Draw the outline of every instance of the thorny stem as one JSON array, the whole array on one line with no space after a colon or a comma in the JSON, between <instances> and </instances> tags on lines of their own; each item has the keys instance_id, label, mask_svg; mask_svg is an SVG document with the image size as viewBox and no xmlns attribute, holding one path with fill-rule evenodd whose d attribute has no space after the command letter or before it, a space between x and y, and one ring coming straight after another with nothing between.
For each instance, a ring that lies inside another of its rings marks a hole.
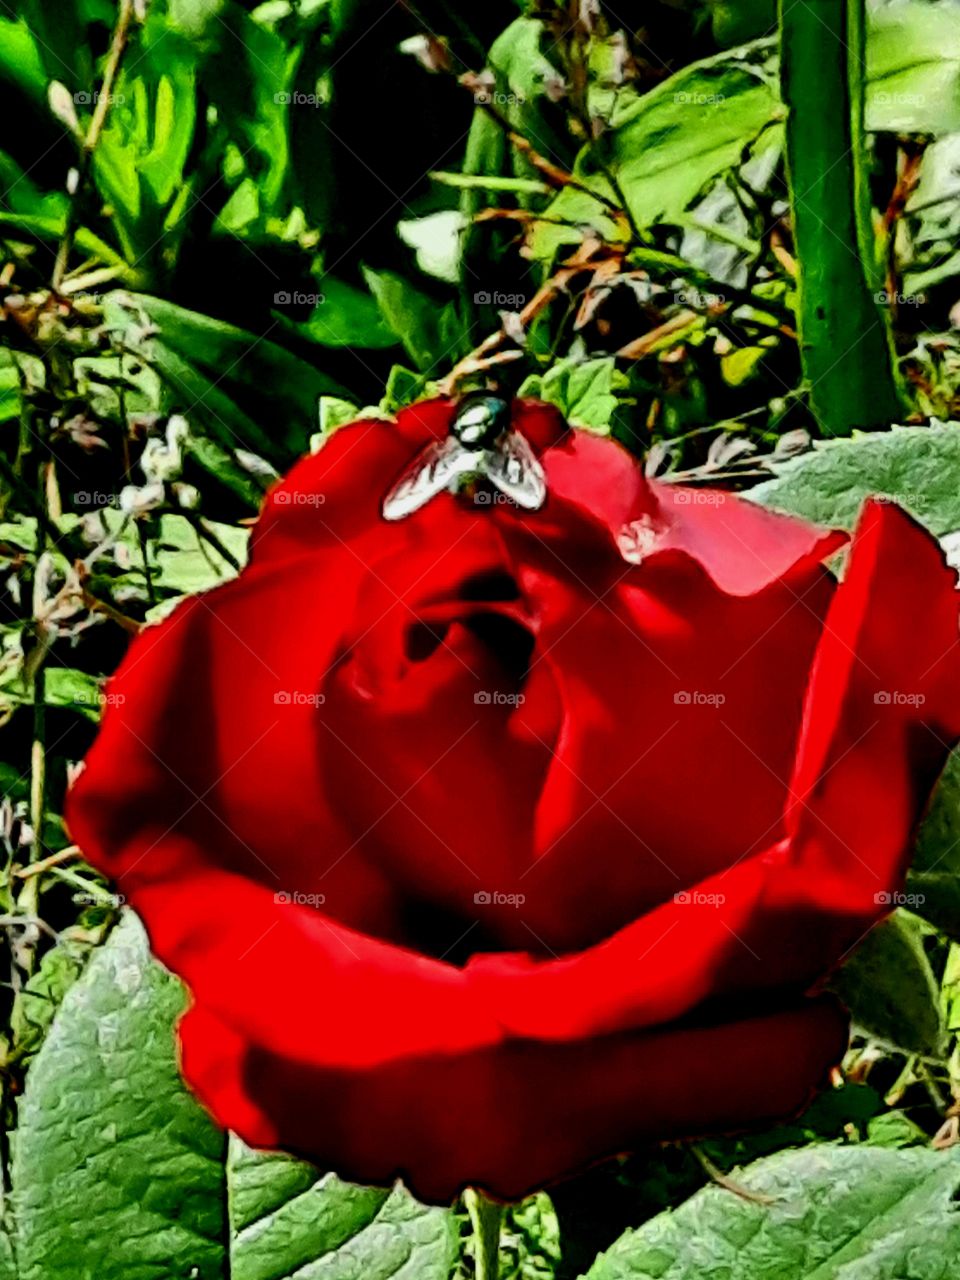
<instances>
[{"instance_id":1,"label":"thorny stem","mask_svg":"<svg viewBox=\"0 0 960 1280\"><path fill-rule=\"evenodd\" d=\"M500 1232L504 1207L484 1196L484 1192L471 1188L465 1191L464 1200L473 1230L475 1271L475 1280L499 1280L499 1254Z\"/></svg>"},{"instance_id":2,"label":"thorny stem","mask_svg":"<svg viewBox=\"0 0 960 1280\"><path fill-rule=\"evenodd\" d=\"M120 7L93 115L84 138L76 183L66 215L64 231L58 250L50 286L55 292L59 290L65 276L79 221L78 204L89 174L92 158L104 127L112 100L114 87L135 14L135 0L120 0Z\"/></svg>"}]
</instances>

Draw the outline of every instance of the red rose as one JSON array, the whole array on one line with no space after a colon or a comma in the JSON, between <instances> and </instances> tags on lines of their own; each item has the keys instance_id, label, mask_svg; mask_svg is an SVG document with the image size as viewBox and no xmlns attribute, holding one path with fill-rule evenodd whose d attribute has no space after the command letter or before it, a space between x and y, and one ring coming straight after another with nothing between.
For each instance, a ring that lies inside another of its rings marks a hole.
<instances>
[{"instance_id":1,"label":"red rose","mask_svg":"<svg viewBox=\"0 0 960 1280\"><path fill-rule=\"evenodd\" d=\"M647 1139L724 1129L797 1108L845 1043L842 1018L809 991L887 909L928 792L960 732L960 659L955 581L934 540L892 505L865 509L839 590L821 563L844 539L732 498L652 483L618 444L566 428L550 406L518 401L514 421L542 456L549 498L538 513L444 494L396 525L381 519L382 497L423 445L448 431L452 402L437 399L402 412L396 423L362 422L341 430L271 493L253 541L251 566L232 584L190 601L135 642L111 688L116 697L69 805L70 827L91 860L116 880L146 922L156 953L188 982L194 1001L181 1026L184 1074L213 1113L254 1145L290 1149L362 1182L403 1176L424 1199L446 1200L467 1182L509 1198Z\"/></svg>"}]
</instances>

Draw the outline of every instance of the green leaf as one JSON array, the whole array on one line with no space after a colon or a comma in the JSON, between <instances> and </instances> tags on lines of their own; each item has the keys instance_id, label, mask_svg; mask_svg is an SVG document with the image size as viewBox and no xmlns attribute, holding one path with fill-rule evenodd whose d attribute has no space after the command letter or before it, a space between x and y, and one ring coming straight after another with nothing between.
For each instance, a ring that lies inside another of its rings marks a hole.
<instances>
[{"instance_id":1,"label":"green leaf","mask_svg":"<svg viewBox=\"0 0 960 1280\"><path fill-rule=\"evenodd\" d=\"M98 720L103 698L100 681L94 676L80 670L49 663L45 671L44 684L44 703L48 706L73 709L92 721ZM21 668L10 667L5 669L0 682L0 709L4 710L23 705L32 705L33 699L32 685L24 682Z\"/></svg>"},{"instance_id":2,"label":"green leaf","mask_svg":"<svg viewBox=\"0 0 960 1280\"><path fill-rule=\"evenodd\" d=\"M472 224L473 217L491 201L491 193L507 192L506 200L498 194L492 202L553 211L541 175L524 154L509 143L503 127L482 108L475 109L464 157L460 210L466 221L462 252L465 280L490 281L504 253L503 229L493 224ZM494 92L502 96L493 103L501 116L522 136L532 141L539 153L565 169L572 167L576 155L563 104L551 101L547 89L548 82L561 83L563 78L548 56L556 46L553 37L544 33L544 23L529 16L515 19L492 44L486 62L495 79ZM578 232L549 224L536 224L536 234L545 237L533 253L540 259L550 258L560 243L579 242ZM478 339L496 322L495 310L484 304L477 305ZM588 196L584 197L592 213L604 208ZM468 315L475 309L468 303Z\"/></svg>"},{"instance_id":3,"label":"green leaf","mask_svg":"<svg viewBox=\"0 0 960 1280\"><path fill-rule=\"evenodd\" d=\"M930 1137L901 1110L884 1111L871 1119L867 1127L867 1142L871 1145L895 1149L920 1145L926 1146Z\"/></svg>"},{"instance_id":4,"label":"green leaf","mask_svg":"<svg viewBox=\"0 0 960 1280\"><path fill-rule=\"evenodd\" d=\"M429 373L443 366L453 364L465 348L465 336L453 302L439 307L432 298L418 290L399 274L364 267L364 276L386 323L402 344L410 357L421 371Z\"/></svg>"},{"instance_id":5,"label":"green leaf","mask_svg":"<svg viewBox=\"0 0 960 1280\"><path fill-rule=\"evenodd\" d=\"M321 397L319 412L320 432L311 440L311 447L315 452L329 436L340 427L353 422L364 415L359 407L354 402L333 397Z\"/></svg>"},{"instance_id":6,"label":"green leaf","mask_svg":"<svg viewBox=\"0 0 960 1280\"><path fill-rule=\"evenodd\" d=\"M190 437L185 444L185 453L207 472L243 501L254 512L260 508L269 480L250 473L238 460L235 451L224 448L215 441L205 437Z\"/></svg>"},{"instance_id":7,"label":"green leaf","mask_svg":"<svg viewBox=\"0 0 960 1280\"><path fill-rule=\"evenodd\" d=\"M900 504L938 536L960 529L960 428L953 424L937 424L927 427L895 427L889 432L858 435L849 440L817 442L812 451L774 467L778 476L753 488L746 496L764 505L820 523L850 529L854 525L865 497L878 494Z\"/></svg>"},{"instance_id":8,"label":"green leaf","mask_svg":"<svg viewBox=\"0 0 960 1280\"><path fill-rule=\"evenodd\" d=\"M192 38L199 39L205 38L211 28L215 29L223 11L230 5L230 0L167 0L168 19L171 26Z\"/></svg>"},{"instance_id":9,"label":"green leaf","mask_svg":"<svg viewBox=\"0 0 960 1280\"><path fill-rule=\"evenodd\" d=\"M259 1154L218 1130L182 1084L177 1067L173 1025L186 1004L181 983L151 958L142 925L129 913L68 992L31 1070L21 1103L13 1172L13 1199L20 1280L243 1280L284 1280L295 1275L340 1280L446 1280L457 1254L453 1215L447 1210L424 1207L397 1186L391 1191L353 1186L289 1157Z\"/></svg>"},{"instance_id":10,"label":"green leaf","mask_svg":"<svg viewBox=\"0 0 960 1280\"><path fill-rule=\"evenodd\" d=\"M434 393L430 384L426 378L400 365L393 365L387 379L384 395L379 406L382 413L393 414L420 399Z\"/></svg>"},{"instance_id":11,"label":"green leaf","mask_svg":"<svg viewBox=\"0 0 960 1280\"><path fill-rule=\"evenodd\" d=\"M95 1275L105 1280L159 1280L163 1275L218 1280L224 1275L226 1191L223 1169L225 1139L180 1083L171 1028L185 1004L182 986L150 959L141 925L132 917L116 930L69 992L31 1069L21 1103L12 1175L20 1280L86 1280Z\"/></svg>"},{"instance_id":12,"label":"green leaf","mask_svg":"<svg viewBox=\"0 0 960 1280\"><path fill-rule=\"evenodd\" d=\"M308 318L300 322L289 321L278 311L285 328L322 345L334 348L345 347L361 347L371 349L384 349L398 346L398 336L384 318L378 303L371 293L329 275L318 280L319 300Z\"/></svg>"},{"instance_id":13,"label":"green leaf","mask_svg":"<svg viewBox=\"0 0 960 1280\"><path fill-rule=\"evenodd\" d=\"M429 176L436 182L462 190L488 192L500 192L518 195L549 195L552 189L543 180L467 173L451 173L440 171L433 171Z\"/></svg>"},{"instance_id":14,"label":"green leaf","mask_svg":"<svg viewBox=\"0 0 960 1280\"><path fill-rule=\"evenodd\" d=\"M11 1020L11 1029L16 1055L21 1060L31 1057L40 1047L66 994L82 972L90 950L90 943L62 940L44 954L37 971L28 981L14 1004Z\"/></svg>"},{"instance_id":15,"label":"green leaf","mask_svg":"<svg viewBox=\"0 0 960 1280\"><path fill-rule=\"evenodd\" d=\"M4 17L0 19L0 78L13 84L34 101L38 108L46 97L49 78L43 65L37 40L28 24L21 18L14 20Z\"/></svg>"},{"instance_id":16,"label":"green leaf","mask_svg":"<svg viewBox=\"0 0 960 1280\"><path fill-rule=\"evenodd\" d=\"M218 117L236 148L242 170L252 180L245 189L253 199L245 221L256 221L261 229L266 218L283 213L290 166L290 148L288 124L290 78L298 51L234 3L217 5L213 19L205 18L204 34L210 37L214 46L201 71L202 88L217 103ZM205 0L204 8L213 9L213 0Z\"/></svg>"},{"instance_id":17,"label":"green leaf","mask_svg":"<svg viewBox=\"0 0 960 1280\"><path fill-rule=\"evenodd\" d=\"M574 171L586 183L615 197L597 161L601 156L619 183L637 225L646 226L659 221L678 223L689 206L718 179L739 168L747 157L781 147L784 112L777 86L777 61L774 41L763 38L685 67L643 94L628 86L619 89L611 108L608 89L593 87L595 112L606 119L607 127L599 142L580 151ZM869 14L866 67L866 123L869 130L894 133L913 132L940 136L960 130L960 13L953 6L935 6L920 0L908 0ZM592 222L603 210L580 193L567 188L547 208L551 216ZM564 238L553 227L536 254L546 256L545 246Z\"/></svg>"},{"instance_id":18,"label":"green leaf","mask_svg":"<svg viewBox=\"0 0 960 1280\"><path fill-rule=\"evenodd\" d=\"M65 227L65 212L48 213L49 209L64 210L66 204L53 195L42 196L39 205L31 200L33 207L42 207L43 213L28 212L0 213L0 228L9 228L15 239L18 233L28 239L36 238L42 242L59 243L63 236ZM80 249L117 268L117 277L133 283L139 279L139 273L128 265L114 249L88 229L81 226L76 233L76 244ZM15 206L19 201L13 200Z\"/></svg>"},{"instance_id":19,"label":"green leaf","mask_svg":"<svg viewBox=\"0 0 960 1280\"><path fill-rule=\"evenodd\" d=\"M191 42L173 34L158 18L149 20L137 58L122 68L105 127L92 159L97 186L107 203L126 258L131 264L154 263L161 269L172 265L180 236L186 225L184 214L191 195L185 172L197 121L196 98L197 49ZM92 93L85 93L79 108L91 114L96 107Z\"/></svg>"},{"instance_id":20,"label":"green leaf","mask_svg":"<svg viewBox=\"0 0 960 1280\"><path fill-rule=\"evenodd\" d=\"M281 1156L263 1157L231 1136L227 1167L230 1190L232 1280L285 1280L322 1257L324 1280L395 1280L445 1280L456 1249L452 1215L419 1204L399 1188L392 1192L346 1184L331 1174L323 1175L305 1164Z\"/></svg>"},{"instance_id":21,"label":"green leaf","mask_svg":"<svg viewBox=\"0 0 960 1280\"><path fill-rule=\"evenodd\" d=\"M644 226L663 220L675 222L712 180L738 165L746 148L755 144L780 114L774 79L775 65L768 42L759 42L749 48L694 64L642 95L630 92L621 95L609 121L606 156L608 166L616 175L637 225ZM588 152L581 158L586 173L593 167ZM779 145L778 135L770 134L763 145Z\"/></svg>"},{"instance_id":22,"label":"green leaf","mask_svg":"<svg viewBox=\"0 0 960 1280\"><path fill-rule=\"evenodd\" d=\"M888 1280L944 1280L960 1250L960 1219L954 1202L960 1185L960 1156L956 1151L892 1150L863 1145L849 1147L817 1146L781 1153L757 1162L734 1176L751 1191L774 1197L774 1204L756 1204L716 1186L706 1187L674 1211L663 1213L622 1237L589 1271L586 1280Z\"/></svg>"},{"instance_id":23,"label":"green leaf","mask_svg":"<svg viewBox=\"0 0 960 1280\"><path fill-rule=\"evenodd\" d=\"M562 76L548 55L555 47L554 39L540 19L523 16L515 19L490 46L487 63L495 78L495 108L516 132L533 141L540 154L563 166L569 165L573 158L564 109L550 98L548 85L562 82ZM542 175L523 153L505 143L502 128L481 109L477 109L468 147L467 174L501 175L503 167L509 167L513 177L541 183ZM463 209L468 215L477 206L469 199ZM522 200L523 204L534 203L537 192L521 193L535 198Z\"/></svg>"},{"instance_id":24,"label":"green leaf","mask_svg":"<svg viewBox=\"0 0 960 1280\"><path fill-rule=\"evenodd\" d=\"M63 192L45 192L38 187L18 162L5 153L0 153L0 190L3 194L3 203L9 220L8 225L16 226L17 217L23 218L24 229L28 235L32 234L30 229L33 219L62 225L68 202Z\"/></svg>"},{"instance_id":25,"label":"green leaf","mask_svg":"<svg viewBox=\"0 0 960 1280\"><path fill-rule=\"evenodd\" d=\"M108 323L131 349L158 371L168 387L169 409L184 412L192 422L201 420L210 436L228 450L239 447L258 453L280 470L305 451L316 426L317 403L322 394L342 395L341 387L311 363L298 357L270 337L280 335L279 320L262 335L255 335L228 323L187 310L157 297L114 291L103 301Z\"/></svg>"},{"instance_id":26,"label":"green leaf","mask_svg":"<svg viewBox=\"0 0 960 1280\"><path fill-rule=\"evenodd\" d=\"M45 69L47 79L63 80L73 91L93 93L98 82L93 50L104 46L109 32L116 20L117 12L114 0L75 0L52 6L44 0L22 0L17 6L34 39L36 49ZM7 13L13 7L5 5Z\"/></svg>"},{"instance_id":27,"label":"green leaf","mask_svg":"<svg viewBox=\"0 0 960 1280\"><path fill-rule=\"evenodd\" d=\"M875 131L917 133L939 136L960 131L960 12L952 6L931 5L921 0L908 0L897 5L875 7L869 18L866 69L869 88L866 107L866 128Z\"/></svg>"},{"instance_id":28,"label":"green leaf","mask_svg":"<svg viewBox=\"0 0 960 1280\"><path fill-rule=\"evenodd\" d=\"M950 757L935 790L919 835L907 883L911 909L928 920L955 940L960 940L960 752L955 751Z\"/></svg>"},{"instance_id":29,"label":"green leaf","mask_svg":"<svg viewBox=\"0 0 960 1280\"><path fill-rule=\"evenodd\" d=\"M150 543L152 565L155 585L168 592L179 595L192 595L211 588L234 576L236 570L218 548L222 547L238 563L243 565L246 561L249 530L229 524L207 521L196 524L180 515L165 515L160 518L158 534ZM206 531L210 537L202 536L201 530Z\"/></svg>"},{"instance_id":30,"label":"green leaf","mask_svg":"<svg viewBox=\"0 0 960 1280\"><path fill-rule=\"evenodd\" d=\"M604 357L585 361L565 360L556 364L538 382L537 391L533 391L533 379L524 387L524 394L537 394L546 401L556 405L571 424L608 434L614 416L621 402L618 393L626 390L630 381L617 367L614 357Z\"/></svg>"},{"instance_id":31,"label":"green leaf","mask_svg":"<svg viewBox=\"0 0 960 1280\"><path fill-rule=\"evenodd\" d=\"M777 10L776 0L706 0L706 5L711 17L711 24L714 37L721 47L729 47L768 33L776 26Z\"/></svg>"},{"instance_id":32,"label":"green leaf","mask_svg":"<svg viewBox=\"0 0 960 1280\"><path fill-rule=\"evenodd\" d=\"M500 1280L553 1280L561 1261L561 1233L556 1213L550 1198L545 1192L540 1192L519 1203L505 1207L500 1244Z\"/></svg>"},{"instance_id":33,"label":"green leaf","mask_svg":"<svg viewBox=\"0 0 960 1280\"><path fill-rule=\"evenodd\" d=\"M939 988L926 955L918 922L899 909L871 931L833 979L831 985L850 1010L854 1022L872 1035L907 1051L936 1056L943 1050L943 1030L940 1011Z\"/></svg>"}]
</instances>

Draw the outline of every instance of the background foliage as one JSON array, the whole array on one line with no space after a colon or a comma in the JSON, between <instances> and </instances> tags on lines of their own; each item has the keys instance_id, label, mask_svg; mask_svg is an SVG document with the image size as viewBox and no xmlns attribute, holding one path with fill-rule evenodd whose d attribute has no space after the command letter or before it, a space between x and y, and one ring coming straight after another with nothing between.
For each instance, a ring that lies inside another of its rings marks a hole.
<instances>
[{"instance_id":1,"label":"background foliage","mask_svg":"<svg viewBox=\"0 0 960 1280\"><path fill-rule=\"evenodd\" d=\"M555 402L574 424L614 436L675 482L729 484L782 509L849 527L866 493L884 493L913 511L956 555L960 515L960 440L955 424L960 370L960 3L899 0L868 5L863 67L866 131L858 158L868 214L857 297L888 336L869 357L840 342L822 373L843 391L853 373L866 385L887 348L898 376L899 426L876 434L817 441L846 428L810 397L810 340L801 355L797 326L841 287L850 262L815 225L800 262L788 186L774 6L769 0L667 0L633 4L391 4L383 0L0 0L0 772L3 838L0 1081L0 1276L65 1280L90 1276L468 1280L476 1268L464 1207L428 1211L404 1194L353 1187L289 1159L258 1156L215 1128L178 1083L171 1030L184 993L149 957L139 925L71 845L60 816L68 776L91 742L110 676L131 634L182 599L237 572L262 494L278 472L365 406L388 412L474 373ZM956 1254L960 1075L960 765L950 765L920 838L907 900L838 976L856 1031L842 1080L797 1123L745 1139L653 1149L598 1169L510 1210L500 1252L504 1277L543 1277L946 1277ZM795 180L830 113L830 84L800 70L789 83ZM794 187L794 207L816 216L820 195Z\"/></svg>"}]
</instances>

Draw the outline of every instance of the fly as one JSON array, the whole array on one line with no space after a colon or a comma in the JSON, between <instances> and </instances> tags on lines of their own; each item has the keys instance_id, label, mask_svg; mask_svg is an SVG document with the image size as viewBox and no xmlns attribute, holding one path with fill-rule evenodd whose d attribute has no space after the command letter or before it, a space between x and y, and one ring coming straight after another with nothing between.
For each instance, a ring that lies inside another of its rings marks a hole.
<instances>
[{"instance_id":1,"label":"fly","mask_svg":"<svg viewBox=\"0 0 960 1280\"><path fill-rule=\"evenodd\" d=\"M524 510L538 510L546 499L546 481L542 467L526 437L512 429L510 402L484 391L466 396L456 410L448 436L444 440L432 442L418 455L384 500L382 511L385 520L396 521L416 512L442 491L457 492L466 481L481 477Z\"/></svg>"}]
</instances>

